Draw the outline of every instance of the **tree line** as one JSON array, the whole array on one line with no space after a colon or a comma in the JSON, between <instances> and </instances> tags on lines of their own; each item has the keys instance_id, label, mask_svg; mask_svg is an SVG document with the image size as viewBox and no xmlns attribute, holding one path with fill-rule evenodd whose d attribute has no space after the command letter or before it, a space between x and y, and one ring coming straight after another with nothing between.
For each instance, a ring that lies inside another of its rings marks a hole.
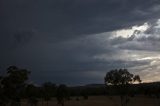
<instances>
[{"instance_id":1,"label":"tree line","mask_svg":"<svg viewBox=\"0 0 160 106\"><path fill-rule=\"evenodd\" d=\"M11 66L7 68L6 74L0 76L0 106L21 106L21 101L22 99L26 99L29 106L36 106L40 101L42 105L43 106L48 106L48 102L54 97L57 99L57 103L61 105L62 106L64 106L65 101L70 100L72 96L76 97L76 100L79 100L79 96L83 97L84 101L88 99L88 96L97 95L119 95L120 97L121 102L121 106L127 106L127 104L129 96L133 98L136 94L155 95L157 96L155 97L159 97L160 86L157 87L157 83L156 86L150 85L152 86L147 86L144 84L134 84L134 82L142 83L139 75L134 75L130 73L127 69L115 69L108 72L106 74L104 78L104 83L106 84L97 87L89 86L69 87L63 84L57 85L53 83L49 82L46 82L40 86L36 86L35 84L29 83L28 79L29 79L30 72L29 71L25 69L21 69L15 66Z\"/></svg>"},{"instance_id":2,"label":"tree line","mask_svg":"<svg viewBox=\"0 0 160 106\"><path fill-rule=\"evenodd\" d=\"M52 97L56 97L57 101L57 103L63 106L64 106L64 102L67 100L70 100L70 96L76 96L83 95L85 99L87 98L86 91L82 90L79 95L79 93L76 92L78 91L73 88L70 88L68 87L64 84L57 85L50 82L46 82L40 86L37 86L34 84L28 82L30 72L29 71L25 69L21 69L15 66L12 66L8 67L6 72L5 75L2 76L1 74L0 79L0 106L21 106L21 101L22 99L26 99L28 103L28 105L32 106L36 106L39 100L40 102L41 100L42 106L48 106L48 101L50 101Z\"/></svg>"}]
</instances>

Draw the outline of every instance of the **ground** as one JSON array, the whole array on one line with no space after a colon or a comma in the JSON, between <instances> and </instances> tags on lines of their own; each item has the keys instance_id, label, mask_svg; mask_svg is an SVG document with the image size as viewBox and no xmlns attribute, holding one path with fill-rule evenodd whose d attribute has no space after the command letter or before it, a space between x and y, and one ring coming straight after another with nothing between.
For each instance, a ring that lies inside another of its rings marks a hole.
<instances>
[{"instance_id":1,"label":"ground","mask_svg":"<svg viewBox=\"0 0 160 106\"><path fill-rule=\"evenodd\" d=\"M80 96L78 101L77 99L76 101L76 97L72 97L70 101L66 101L64 106L121 106L120 103L121 103L120 101L120 97L118 96L91 96L87 99L89 100L83 100L82 96L81 98ZM137 96L135 97L131 97L130 96L129 101L127 106L160 106L160 99L153 98L144 96ZM58 105L56 100L54 97L52 100L48 102L48 106L60 106L62 105ZM37 106L47 106L46 102L39 101ZM22 106L30 106L25 102L27 101L22 101Z\"/></svg>"}]
</instances>

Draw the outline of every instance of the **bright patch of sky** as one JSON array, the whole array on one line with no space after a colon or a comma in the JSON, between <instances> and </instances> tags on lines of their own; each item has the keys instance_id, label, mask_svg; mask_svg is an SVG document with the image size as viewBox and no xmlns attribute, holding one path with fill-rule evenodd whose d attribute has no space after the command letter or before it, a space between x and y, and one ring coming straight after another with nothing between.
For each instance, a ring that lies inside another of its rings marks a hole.
<instances>
[{"instance_id":1,"label":"bright patch of sky","mask_svg":"<svg viewBox=\"0 0 160 106\"><path fill-rule=\"evenodd\" d=\"M158 24L154 27L156 28L160 28L160 20L159 18L156 24Z\"/></svg>"},{"instance_id":2,"label":"bright patch of sky","mask_svg":"<svg viewBox=\"0 0 160 106\"><path fill-rule=\"evenodd\" d=\"M111 45L106 43L106 45L110 45L112 49L116 50L118 51L114 53L108 56L109 55L105 53L94 56L94 59L97 59L105 61L112 60L116 61L119 60L123 62L124 62L124 66L128 68L127 69L135 74L139 74L144 82L147 82L160 81L160 56L160 49L158 49L160 46L160 20L159 18L156 22L152 23L147 23L147 22L141 25L136 25L129 28L118 30L107 33L99 34L104 41L104 36L106 36L106 42L112 43L111 44ZM109 38L108 40L108 35L110 35ZM134 39L129 39L132 38ZM138 64L141 63L143 64ZM134 64L136 65L131 65Z\"/></svg>"},{"instance_id":3,"label":"bright patch of sky","mask_svg":"<svg viewBox=\"0 0 160 106\"><path fill-rule=\"evenodd\" d=\"M132 28L118 30L112 32L113 37L112 35L113 38L118 37L128 38L129 37L133 35L134 33L134 35L145 32L146 30L150 28L150 25L147 23L142 24L144 25L137 26L137 25L130 27Z\"/></svg>"}]
</instances>

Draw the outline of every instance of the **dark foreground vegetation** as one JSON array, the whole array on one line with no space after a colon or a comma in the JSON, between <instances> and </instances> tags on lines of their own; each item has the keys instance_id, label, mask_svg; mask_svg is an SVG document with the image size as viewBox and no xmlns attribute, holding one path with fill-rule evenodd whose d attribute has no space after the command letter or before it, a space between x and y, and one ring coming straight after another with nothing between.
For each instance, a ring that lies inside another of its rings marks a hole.
<instances>
[{"instance_id":1,"label":"dark foreground vegetation","mask_svg":"<svg viewBox=\"0 0 160 106\"><path fill-rule=\"evenodd\" d=\"M105 79L104 77L105 84L92 84L84 86L68 87L67 86L63 84L59 85L53 84L55 83L47 82L45 83L40 86L37 86L33 84L28 82L28 77L30 73L29 71L25 69L21 69L15 66L10 66L7 70L5 75L1 76L0 77L0 106L21 106L23 101L25 100L27 104L27 106L39 106L40 103L41 105L42 106L53 106L55 105L51 105L51 100L52 102L54 97L55 98L58 105L64 106L66 102L71 103L67 101L73 101L73 97L75 101L82 101L82 100L86 101L91 98L92 98L93 101L93 97L97 96L98 97L103 97L110 98L108 99L114 103L114 101L112 100L120 100L119 104L121 105L119 106L127 106L131 100L131 98L139 97L141 94L144 97L155 98L153 99L159 100L160 92L160 84L159 82L149 83L141 83L141 80L139 75L134 75L128 72L127 69L112 70L106 74ZM134 84L137 80L138 84ZM113 99L113 97L116 97L116 99ZM101 98L97 99L97 101ZM95 99L93 102L96 101Z\"/></svg>"}]
</instances>

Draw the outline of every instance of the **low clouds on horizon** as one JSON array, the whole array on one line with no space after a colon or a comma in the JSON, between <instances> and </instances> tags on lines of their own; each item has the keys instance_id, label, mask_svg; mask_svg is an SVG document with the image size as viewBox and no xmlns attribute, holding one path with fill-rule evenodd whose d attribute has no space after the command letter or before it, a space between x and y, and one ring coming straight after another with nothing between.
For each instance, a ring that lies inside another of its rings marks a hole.
<instances>
[{"instance_id":1,"label":"low clouds on horizon","mask_svg":"<svg viewBox=\"0 0 160 106\"><path fill-rule=\"evenodd\" d=\"M103 79L107 71L116 68L128 68L130 72L141 75L143 81L159 81L160 71L159 73L160 65L160 4L159 0L106 0L87 0L85 1L77 0L14 0L16 1L9 0L0 0L1 9L0 12L1 13L0 22L2 23L0 26L0 47L1 51L0 55L1 61L1 70L10 65L16 65L28 69L32 72L31 77L32 81L37 83L41 83L45 81L51 81L57 83L77 84L98 83L103 83Z\"/></svg>"}]
</instances>

